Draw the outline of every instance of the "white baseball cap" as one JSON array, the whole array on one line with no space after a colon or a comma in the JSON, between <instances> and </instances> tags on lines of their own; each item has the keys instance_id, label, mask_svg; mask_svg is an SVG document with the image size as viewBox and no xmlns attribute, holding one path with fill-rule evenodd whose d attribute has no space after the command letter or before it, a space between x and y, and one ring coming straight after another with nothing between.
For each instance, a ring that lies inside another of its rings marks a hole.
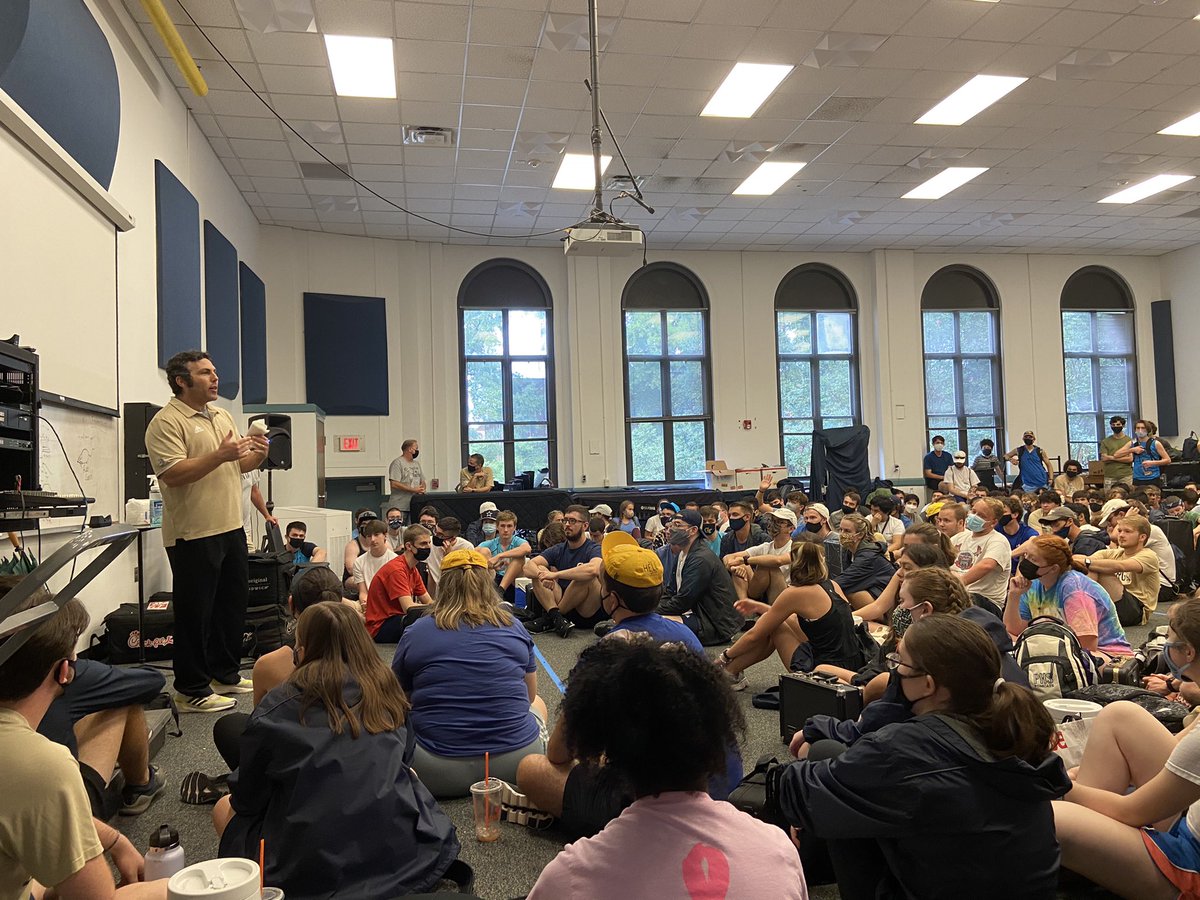
<instances>
[{"instance_id":1,"label":"white baseball cap","mask_svg":"<svg viewBox=\"0 0 1200 900\"><path fill-rule=\"evenodd\" d=\"M589 515L596 515L596 514L612 518L613 512L610 506L602 503L589 510Z\"/></svg>"}]
</instances>

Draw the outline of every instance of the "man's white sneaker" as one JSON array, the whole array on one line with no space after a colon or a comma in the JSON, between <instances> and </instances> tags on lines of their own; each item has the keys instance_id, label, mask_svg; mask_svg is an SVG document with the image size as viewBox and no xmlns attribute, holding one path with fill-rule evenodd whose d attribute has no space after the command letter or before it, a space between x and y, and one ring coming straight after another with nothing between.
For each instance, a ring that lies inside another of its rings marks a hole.
<instances>
[{"instance_id":1,"label":"man's white sneaker","mask_svg":"<svg viewBox=\"0 0 1200 900\"><path fill-rule=\"evenodd\" d=\"M242 676L237 683L229 684L214 680L210 682L211 689L216 693L225 695L232 694L244 694L253 692L253 681Z\"/></svg>"},{"instance_id":2,"label":"man's white sneaker","mask_svg":"<svg viewBox=\"0 0 1200 900\"><path fill-rule=\"evenodd\" d=\"M177 707L181 713L211 713L224 712L235 708L237 703L234 699L216 694L212 694L202 697L195 697L176 692L174 698Z\"/></svg>"}]
</instances>

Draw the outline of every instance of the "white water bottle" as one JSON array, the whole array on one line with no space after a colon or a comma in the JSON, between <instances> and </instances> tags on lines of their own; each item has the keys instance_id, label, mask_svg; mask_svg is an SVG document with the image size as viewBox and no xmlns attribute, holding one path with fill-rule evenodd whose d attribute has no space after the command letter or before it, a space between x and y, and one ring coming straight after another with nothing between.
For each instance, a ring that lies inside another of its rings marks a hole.
<instances>
[{"instance_id":1,"label":"white water bottle","mask_svg":"<svg viewBox=\"0 0 1200 900\"><path fill-rule=\"evenodd\" d=\"M171 877L185 867L185 855L176 830L165 823L151 835L148 849L145 855L145 882Z\"/></svg>"},{"instance_id":2,"label":"white water bottle","mask_svg":"<svg viewBox=\"0 0 1200 900\"><path fill-rule=\"evenodd\" d=\"M161 527L163 518L163 500L159 488L157 477L153 475L149 475L149 502L150 506L149 515L149 524L153 527Z\"/></svg>"}]
</instances>

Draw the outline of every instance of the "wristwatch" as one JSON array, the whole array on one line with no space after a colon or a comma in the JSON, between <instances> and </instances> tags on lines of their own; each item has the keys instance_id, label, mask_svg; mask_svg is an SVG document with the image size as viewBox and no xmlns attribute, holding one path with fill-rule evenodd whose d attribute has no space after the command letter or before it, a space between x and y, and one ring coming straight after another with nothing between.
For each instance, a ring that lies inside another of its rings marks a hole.
<instances>
[{"instance_id":1,"label":"wristwatch","mask_svg":"<svg viewBox=\"0 0 1200 900\"><path fill-rule=\"evenodd\" d=\"M1090 572L1092 561L1091 557L1087 555L1084 560L1085 569Z\"/></svg>"}]
</instances>

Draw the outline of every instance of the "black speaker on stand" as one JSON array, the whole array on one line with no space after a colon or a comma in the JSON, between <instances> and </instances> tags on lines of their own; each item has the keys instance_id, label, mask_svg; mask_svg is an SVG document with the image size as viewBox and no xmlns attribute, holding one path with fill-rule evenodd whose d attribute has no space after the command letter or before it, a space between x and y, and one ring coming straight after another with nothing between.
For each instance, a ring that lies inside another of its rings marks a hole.
<instances>
[{"instance_id":1,"label":"black speaker on stand","mask_svg":"<svg viewBox=\"0 0 1200 900\"><path fill-rule=\"evenodd\" d=\"M292 466L291 416L279 414L261 414L252 417L248 423L262 422L266 430L266 438L268 442L268 453L260 468L268 473L268 486L267 509L273 513L272 474L274 470L289 470Z\"/></svg>"}]
</instances>

